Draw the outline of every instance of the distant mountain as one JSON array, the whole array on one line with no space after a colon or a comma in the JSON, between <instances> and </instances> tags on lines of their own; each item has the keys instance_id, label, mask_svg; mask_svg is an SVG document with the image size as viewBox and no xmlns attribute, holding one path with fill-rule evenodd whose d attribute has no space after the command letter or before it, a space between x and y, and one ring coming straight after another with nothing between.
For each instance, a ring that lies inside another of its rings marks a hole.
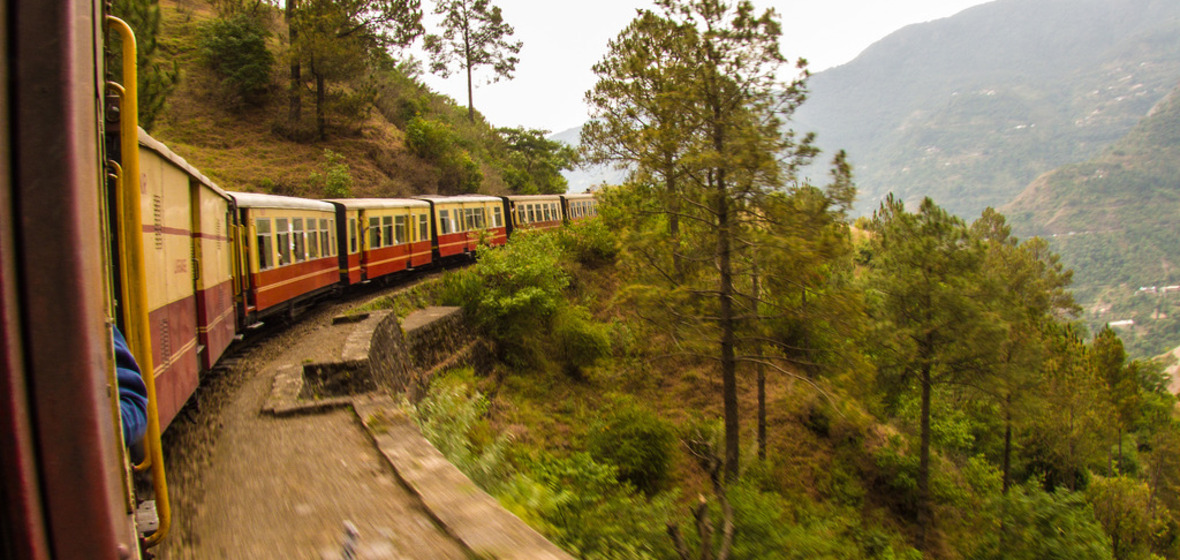
<instances>
[{"instance_id":1,"label":"distant mountain","mask_svg":"<svg viewBox=\"0 0 1180 560\"><path fill-rule=\"evenodd\" d=\"M870 213L890 190L910 202L927 195L954 212L971 219L988 206L1000 206L1015 197L1036 177L1059 166L1088 159L1127 133L1180 79L1180 2L1173 0L998 0L938 21L908 26L873 44L851 63L816 74L810 81L811 96L796 116L794 129L816 131L826 154L846 148L855 167L861 213ZM808 173L818 181L826 176L818 167Z\"/></svg>"},{"instance_id":2,"label":"distant mountain","mask_svg":"<svg viewBox=\"0 0 1180 560\"><path fill-rule=\"evenodd\" d=\"M1021 236L1039 235L1050 239L1053 249L1061 255L1064 264L1075 271L1075 294L1088 310L1087 319L1095 327L1107 322L1134 320L1135 330L1123 336L1143 355L1155 355L1180 343L1180 290L1163 290L1180 284L1180 222L1175 218L1180 211L1180 86L1158 104L1127 135L1089 161L1068 165L1039 177L1010 204L1001 208Z\"/></svg>"}]
</instances>

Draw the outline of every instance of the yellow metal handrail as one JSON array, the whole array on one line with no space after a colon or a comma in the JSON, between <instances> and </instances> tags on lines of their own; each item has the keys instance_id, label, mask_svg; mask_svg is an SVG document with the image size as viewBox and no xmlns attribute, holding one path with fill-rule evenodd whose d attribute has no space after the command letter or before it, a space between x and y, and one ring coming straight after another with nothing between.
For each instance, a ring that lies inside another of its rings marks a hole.
<instances>
[{"instance_id":1,"label":"yellow metal handrail","mask_svg":"<svg viewBox=\"0 0 1180 560\"><path fill-rule=\"evenodd\" d=\"M121 433L121 398L117 389L118 383L113 345L107 345L107 384L112 388L110 392L112 420L116 433ZM110 245L106 244L103 251L104 277L104 294L107 310L114 310L116 306L112 276L112 255ZM99 192L102 234L104 240L112 238L108 198L104 192ZM135 505L130 472L121 478L124 487L123 496L127 513L134 513ZM122 179L122 169L116 161L109 160L105 163L111 170L106 177L114 182L116 191L120 192ZM108 312L106 317L108 340L114 340L111 330L115 324L115 318ZM118 453L121 465L128 461L125 446L119 446ZM106 85L122 90L117 84L109 83Z\"/></svg>"},{"instance_id":2,"label":"yellow metal handrail","mask_svg":"<svg viewBox=\"0 0 1180 560\"><path fill-rule=\"evenodd\" d=\"M145 547L158 545L168 533L171 523L171 515L160 436L161 431L157 407L157 399L146 289L146 272L142 233L142 213L140 189L135 188L140 178L140 169L138 153L137 51L134 33L126 22L113 16L107 16L108 27L119 34L122 40L122 75L124 83L121 112L121 149L123 166L126 186L119 201L122 238L120 253L121 265L132 288L124 292L124 306L126 316L133 318L126 323L128 343L140 366L147 390L149 403L145 444L150 463L159 521L159 528L145 539Z\"/></svg>"}]
</instances>

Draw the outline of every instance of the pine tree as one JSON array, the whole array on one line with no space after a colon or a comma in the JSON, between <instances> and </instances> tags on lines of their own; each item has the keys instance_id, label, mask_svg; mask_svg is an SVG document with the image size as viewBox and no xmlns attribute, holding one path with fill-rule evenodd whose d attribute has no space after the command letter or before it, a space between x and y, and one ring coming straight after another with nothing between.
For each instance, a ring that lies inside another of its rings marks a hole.
<instances>
[{"instance_id":1,"label":"pine tree","mask_svg":"<svg viewBox=\"0 0 1180 560\"><path fill-rule=\"evenodd\" d=\"M445 78L451 74L450 65L455 64L466 73L469 121L474 122L473 87L473 69L488 65L494 71L490 79L493 83L501 78L511 79L519 60L516 56L522 47L522 42L509 40L515 29L504 21L499 7L491 5L489 0L436 0L435 14L444 15L442 35L426 35L424 46L431 56L431 70Z\"/></svg>"}]
</instances>

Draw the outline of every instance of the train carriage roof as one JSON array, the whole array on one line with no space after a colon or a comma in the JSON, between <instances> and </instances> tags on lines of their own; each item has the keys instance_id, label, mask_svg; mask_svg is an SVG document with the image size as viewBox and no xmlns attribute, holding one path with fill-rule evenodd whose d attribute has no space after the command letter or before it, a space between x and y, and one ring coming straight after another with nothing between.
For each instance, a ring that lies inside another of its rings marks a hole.
<instances>
[{"instance_id":1,"label":"train carriage roof","mask_svg":"<svg viewBox=\"0 0 1180 560\"><path fill-rule=\"evenodd\" d=\"M148 134L143 128L138 128L138 142L141 147L149 149L183 170L190 176L194 178L220 196L228 200L232 198L230 194L221 188L181 157L173 152L165 145Z\"/></svg>"},{"instance_id":2,"label":"train carriage roof","mask_svg":"<svg viewBox=\"0 0 1180 560\"><path fill-rule=\"evenodd\" d=\"M428 195L414 196L415 199L427 201L437 204L456 203L502 203L501 198L484 195L470 195L450 196Z\"/></svg>"},{"instance_id":3,"label":"train carriage roof","mask_svg":"<svg viewBox=\"0 0 1180 560\"><path fill-rule=\"evenodd\" d=\"M347 209L391 208L429 208L429 202L422 200L398 198L348 198L344 199L324 199L325 202L343 205Z\"/></svg>"},{"instance_id":4,"label":"train carriage roof","mask_svg":"<svg viewBox=\"0 0 1180 560\"><path fill-rule=\"evenodd\" d=\"M237 201L238 208L261 208L307 210L335 213L335 207L330 203L317 200L286 196L257 193L237 192L228 193Z\"/></svg>"},{"instance_id":5,"label":"train carriage roof","mask_svg":"<svg viewBox=\"0 0 1180 560\"><path fill-rule=\"evenodd\" d=\"M567 193L560 195L562 199L571 200L581 200L594 199L595 195L591 193Z\"/></svg>"},{"instance_id":6,"label":"train carriage roof","mask_svg":"<svg viewBox=\"0 0 1180 560\"><path fill-rule=\"evenodd\" d=\"M536 195L511 195L503 197L513 202L532 202L555 201L559 200L559 195L553 194L540 194Z\"/></svg>"}]
</instances>

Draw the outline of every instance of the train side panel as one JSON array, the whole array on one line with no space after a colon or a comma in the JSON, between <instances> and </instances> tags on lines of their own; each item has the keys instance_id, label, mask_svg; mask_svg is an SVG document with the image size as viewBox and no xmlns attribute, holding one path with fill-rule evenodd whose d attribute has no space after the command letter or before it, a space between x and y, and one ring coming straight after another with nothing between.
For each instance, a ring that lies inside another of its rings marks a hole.
<instances>
[{"instance_id":1,"label":"train side panel","mask_svg":"<svg viewBox=\"0 0 1180 560\"><path fill-rule=\"evenodd\" d=\"M253 317L264 316L282 304L292 304L337 286L340 282L336 213L331 205L317 201L291 199L287 197L271 197L249 193L231 193L238 201L242 222L248 229L247 241L250 258L250 277L247 288L247 314ZM281 199L295 203L296 207L271 207L249 206L264 198ZM243 205L243 199L252 200Z\"/></svg>"},{"instance_id":2,"label":"train side panel","mask_svg":"<svg viewBox=\"0 0 1180 560\"><path fill-rule=\"evenodd\" d=\"M169 424L198 384L199 372L197 349L197 306L193 280L193 253L192 238L193 210L190 197L189 176L155 152L141 149L141 187L144 223L145 264L148 276L148 300L160 422L162 429Z\"/></svg>"},{"instance_id":3,"label":"train side panel","mask_svg":"<svg viewBox=\"0 0 1180 560\"><path fill-rule=\"evenodd\" d=\"M542 230L559 227L563 224L562 207L561 199L556 195L517 195L505 197L513 229L520 228L538 229Z\"/></svg>"},{"instance_id":4,"label":"train side panel","mask_svg":"<svg viewBox=\"0 0 1180 560\"><path fill-rule=\"evenodd\" d=\"M200 366L205 370L210 370L232 341L236 333L234 313L234 289L232 273L232 257L230 233L230 200L194 180L192 192L195 199L197 229L192 233L198 268L196 283L198 330L198 341L202 348Z\"/></svg>"},{"instance_id":5,"label":"train side panel","mask_svg":"<svg viewBox=\"0 0 1180 560\"><path fill-rule=\"evenodd\" d=\"M440 258L444 258L476 251L481 241L491 246L499 246L506 243L508 232L501 199L487 196L459 196L455 197L419 197L431 202L435 225L434 229L438 254Z\"/></svg>"}]
</instances>

